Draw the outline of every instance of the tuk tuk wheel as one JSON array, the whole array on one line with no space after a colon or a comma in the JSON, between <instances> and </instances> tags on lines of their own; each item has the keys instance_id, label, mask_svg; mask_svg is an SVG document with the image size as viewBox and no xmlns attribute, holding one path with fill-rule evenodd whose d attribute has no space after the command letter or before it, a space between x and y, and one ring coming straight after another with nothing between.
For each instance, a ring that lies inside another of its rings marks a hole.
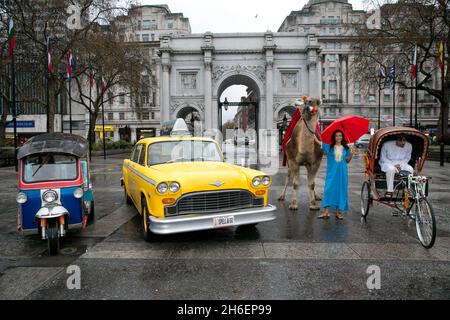
<instances>
[{"instance_id":1,"label":"tuk tuk wheel","mask_svg":"<svg viewBox=\"0 0 450 320\"><path fill-rule=\"evenodd\" d=\"M416 224L416 228L417 234L422 245L422 246L429 250L434 245L436 236L436 223L433 208L429 202L426 198L422 198L414 204L414 212Z\"/></svg>"},{"instance_id":2,"label":"tuk tuk wheel","mask_svg":"<svg viewBox=\"0 0 450 320\"><path fill-rule=\"evenodd\" d=\"M155 234L153 234L150 230L150 224L149 213L145 199L143 199L142 202L142 207L141 224L141 228L143 235L144 240L147 242L151 242L155 240Z\"/></svg>"},{"instance_id":3,"label":"tuk tuk wheel","mask_svg":"<svg viewBox=\"0 0 450 320\"><path fill-rule=\"evenodd\" d=\"M58 233L58 225L56 220L53 220L48 224L46 232L47 232L48 251L50 255L57 255L59 251L60 245Z\"/></svg>"},{"instance_id":4,"label":"tuk tuk wheel","mask_svg":"<svg viewBox=\"0 0 450 320\"><path fill-rule=\"evenodd\" d=\"M130 197L128 196L126 187L125 186L124 184L124 193L125 201L127 205L133 205L133 203Z\"/></svg>"},{"instance_id":5,"label":"tuk tuk wheel","mask_svg":"<svg viewBox=\"0 0 450 320\"><path fill-rule=\"evenodd\" d=\"M364 219L368 216L372 202L371 189L370 183L367 181L365 181L362 186L361 195L361 212L362 216Z\"/></svg>"},{"instance_id":6,"label":"tuk tuk wheel","mask_svg":"<svg viewBox=\"0 0 450 320\"><path fill-rule=\"evenodd\" d=\"M90 224L94 222L95 218L95 210L94 201L91 202L91 207L88 218L88 224Z\"/></svg>"}]
</instances>

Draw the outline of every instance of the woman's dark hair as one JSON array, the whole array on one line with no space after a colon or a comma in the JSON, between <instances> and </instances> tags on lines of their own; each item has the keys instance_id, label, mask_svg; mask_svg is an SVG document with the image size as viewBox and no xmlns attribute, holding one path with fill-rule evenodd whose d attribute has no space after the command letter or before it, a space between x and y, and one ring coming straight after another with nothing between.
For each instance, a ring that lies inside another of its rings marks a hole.
<instances>
[{"instance_id":1,"label":"woman's dark hair","mask_svg":"<svg viewBox=\"0 0 450 320\"><path fill-rule=\"evenodd\" d=\"M341 143L343 147L347 150L349 149L347 141L346 141L344 132L340 130L336 130L332 135L332 140L331 147L334 147L336 143L335 137L336 135L336 133L341 133L343 138Z\"/></svg>"}]
</instances>

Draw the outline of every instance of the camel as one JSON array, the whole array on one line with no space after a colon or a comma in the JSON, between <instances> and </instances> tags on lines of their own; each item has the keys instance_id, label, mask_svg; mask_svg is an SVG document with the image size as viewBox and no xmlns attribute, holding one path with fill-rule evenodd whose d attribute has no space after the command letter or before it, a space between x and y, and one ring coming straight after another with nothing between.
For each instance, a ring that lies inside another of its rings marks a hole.
<instances>
[{"instance_id":1,"label":"camel","mask_svg":"<svg viewBox=\"0 0 450 320\"><path fill-rule=\"evenodd\" d=\"M288 174L286 178L284 188L278 200L283 201L285 200L287 188L290 180L292 182L294 191L292 199L288 208L294 211L298 210L298 194L300 182L300 166L305 166L307 171L307 175L309 191L309 206L310 210L320 210L320 206L316 202L322 199L315 193L315 178L320 166L323 155L321 147L315 142L314 135L320 136L316 132L316 126L320 111L320 100L306 97L301 101L296 101L295 105L299 110L302 118L298 121L293 130L291 138L287 144L285 149L288 168Z\"/></svg>"}]
</instances>

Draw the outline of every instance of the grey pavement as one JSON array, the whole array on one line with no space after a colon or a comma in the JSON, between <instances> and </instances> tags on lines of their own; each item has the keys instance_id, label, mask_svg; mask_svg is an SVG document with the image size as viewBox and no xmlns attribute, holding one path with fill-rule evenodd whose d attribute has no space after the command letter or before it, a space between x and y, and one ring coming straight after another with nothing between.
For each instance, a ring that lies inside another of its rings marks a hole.
<instances>
[{"instance_id":1,"label":"grey pavement","mask_svg":"<svg viewBox=\"0 0 450 320\"><path fill-rule=\"evenodd\" d=\"M343 222L335 220L323 221L317 219L317 212L309 211L305 171L301 172L301 190L299 212L288 211L290 192L285 203L276 201L287 170L282 168L275 176L269 195L270 202L278 207L276 221L258 225L256 229L244 230L233 228L157 237L153 243L144 243L139 230L139 220L135 209L124 204L119 180L123 154L106 159L95 158L92 164L96 206L96 223L81 231L71 233L63 242L61 255L50 258L46 252L46 244L37 237L24 237L15 231L16 207L14 200L16 191L16 174L11 168L0 168L0 247L0 299L418 299L450 299L450 190L449 165L441 169L436 162L427 162L423 173L433 177L430 193L430 199L436 212L438 229L436 245L430 250L424 249L417 240L415 224L401 217L394 217L386 207L375 206L365 223L361 222L359 211L359 196L363 179L361 158L354 159L350 166L349 183L351 209ZM65 270L70 264L81 267L81 290L68 290L66 284L68 275ZM367 268L373 264L381 268L381 290L368 290L366 283L368 278ZM320 193L323 189L325 167L324 161L316 183Z\"/></svg>"}]
</instances>

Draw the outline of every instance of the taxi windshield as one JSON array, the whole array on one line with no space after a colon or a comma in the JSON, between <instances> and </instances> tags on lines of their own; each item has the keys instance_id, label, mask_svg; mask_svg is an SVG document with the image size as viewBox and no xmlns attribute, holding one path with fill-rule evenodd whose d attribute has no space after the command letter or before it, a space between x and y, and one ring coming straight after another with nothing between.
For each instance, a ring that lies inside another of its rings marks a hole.
<instances>
[{"instance_id":1,"label":"taxi windshield","mask_svg":"<svg viewBox=\"0 0 450 320\"><path fill-rule=\"evenodd\" d=\"M53 181L74 180L78 178L77 161L76 157L71 155L57 154L44 153L42 154L27 156L23 161L23 180L27 183L31 183L49 181Z\"/></svg>"},{"instance_id":2,"label":"taxi windshield","mask_svg":"<svg viewBox=\"0 0 450 320\"><path fill-rule=\"evenodd\" d=\"M222 156L217 146L214 142L206 141L184 140L182 141L168 141L151 144L148 149L148 165L151 166L155 165L182 162L202 161L203 162L222 162Z\"/></svg>"}]
</instances>

